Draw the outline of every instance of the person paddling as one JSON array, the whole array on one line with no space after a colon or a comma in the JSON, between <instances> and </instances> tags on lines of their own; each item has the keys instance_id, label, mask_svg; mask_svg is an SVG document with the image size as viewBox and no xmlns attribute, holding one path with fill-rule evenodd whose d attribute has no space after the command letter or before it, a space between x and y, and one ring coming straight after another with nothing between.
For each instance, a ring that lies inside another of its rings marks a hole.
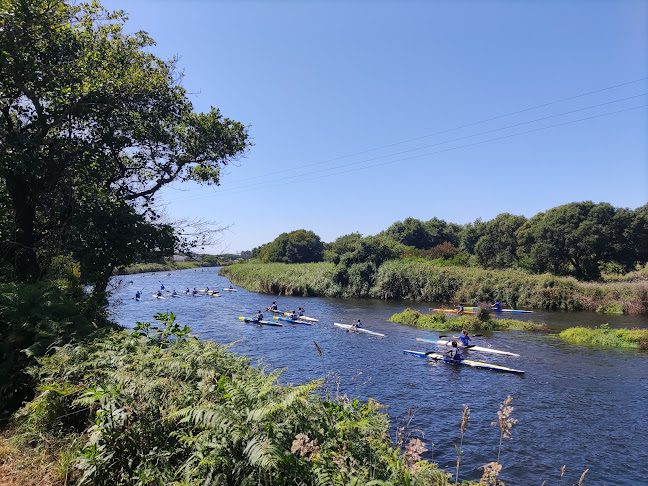
<instances>
[{"instance_id":1,"label":"person paddling","mask_svg":"<svg viewBox=\"0 0 648 486\"><path fill-rule=\"evenodd\" d=\"M299 317L304 316L305 312L305 311L303 307L299 307L297 313L297 314Z\"/></svg>"},{"instance_id":2,"label":"person paddling","mask_svg":"<svg viewBox=\"0 0 648 486\"><path fill-rule=\"evenodd\" d=\"M354 329L357 329L362 328L362 324L360 319L357 319L357 321L353 323L351 327Z\"/></svg>"},{"instance_id":3,"label":"person paddling","mask_svg":"<svg viewBox=\"0 0 648 486\"><path fill-rule=\"evenodd\" d=\"M498 301L495 302L495 303L491 305L491 310L498 311L496 312L501 312L501 303Z\"/></svg>"},{"instance_id":4,"label":"person paddling","mask_svg":"<svg viewBox=\"0 0 648 486\"><path fill-rule=\"evenodd\" d=\"M269 308L270 311L277 311L278 309L278 307L276 301L273 301L273 302Z\"/></svg>"},{"instance_id":5,"label":"person paddling","mask_svg":"<svg viewBox=\"0 0 648 486\"><path fill-rule=\"evenodd\" d=\"M257 322L261 321L264 317L260 310L259 309L256 315L255 315L253 319Z\"/></svg>"},{"instance_id":6,"label":"person paddling","mask_svg":"<svg viewBox=\"0 0 648 486\"><path fill-rule=\"evenodd\" d=\"M451 346L452 344L452 348L446 356L446 357L452 359L456 361L461 361L462 357L461 356L459 348L458 350L458 345L456 341L452 341Z\"/></svg>"},{"instance_id":7,"label":"person paddling","mask_svg":"<svg viewBox=\"0 0 648 486\"><path fill-rule=\"evenodd\" d=\"M456 308L457 315L458 314L460 314L464 312L464 307L462 303L460 303Z\"/></svg>"},{"instance_id":8,"label":"person paddling","mask_svg":"<svg viewBox=\"0 0 648 486\"><path fill-rule=\"evenodd\" d=\"M462 330L459 336L453 336L453 339L459 339L464 347L466 347L470 345L470 339L471 339L466 329L462 329Z\"/></svg>"},{"instance_id":9,"label":"person paddling","mask_svg":"<svg viewBox=\"0 0 648 486\"><path fill-rule=\"evenodd\" d=\"M136 293L135 297L138 301L141 297L141 292L138 290Z\"/></svg>"}]
</instances>

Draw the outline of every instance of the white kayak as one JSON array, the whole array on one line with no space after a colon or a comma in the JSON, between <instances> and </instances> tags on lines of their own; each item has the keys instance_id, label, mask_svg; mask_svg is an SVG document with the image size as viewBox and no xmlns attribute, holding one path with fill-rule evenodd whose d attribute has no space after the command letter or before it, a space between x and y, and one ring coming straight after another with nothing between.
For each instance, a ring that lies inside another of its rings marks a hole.
<instances>
[{"instance_id":1,"label":"white kayak","mask_svg":"<svg viewBox=\"0 0 648 486\"><path fill-rule=\"evenodd\" d=\"M319 320L317 319L305 316L301 315L303 316L298 316L299 321L300 320L304 320L314 322L319 322ZM291 314L287 312L283 312L285 316L289 316Z\"/></svg>"},{"instance_id":2,"label":"white kayak","mask_svg":"<svg viewBox=\"0 0 648 486\"><path fill-rule=\"evenodd\" d=\"M164 300L167 299L163 296L155 294L151 295L155 298Z\"/></svg>"},{"instance_id":3,"label":"white kayak","mask_svg":"<svg viewBox=\"0 0 648 486\"><path fill-rule=\"evenodd\" d=\"M351 325L338 323L334 323L335 326L339 327L348 331L350 331L360 333L364 333L375 336L381 337L385 337L385 334L379 333L363 328L355 328Z\"/></svg>"},{"instance_id":4,"label":"white kayak","mask_svg":"<svg viewBox=\"0 0 648 486\"><path fill-rule=\"evenodd\" d=\"M485 352L494 354L498 354L518 357L520 355L515 353L493 349L491 348L483 347L472 345L465 346L461 344L460 345L458 340L458 348L481 352ZM443 340L439 340L420 338L415 338L421 342L426 342L436 344L442 346L451 346L452 341Z\"/></svg>"},{"instance_id":5,"label":"white kayak","mask_svg":"<svg viewBox=\"0 0 648 486\"><path fill-rule=\"evenodd\" d=\"M237 291L237 289L231 288L224 288L221 290L228 291Z\"/></svg>"}]
</instances>

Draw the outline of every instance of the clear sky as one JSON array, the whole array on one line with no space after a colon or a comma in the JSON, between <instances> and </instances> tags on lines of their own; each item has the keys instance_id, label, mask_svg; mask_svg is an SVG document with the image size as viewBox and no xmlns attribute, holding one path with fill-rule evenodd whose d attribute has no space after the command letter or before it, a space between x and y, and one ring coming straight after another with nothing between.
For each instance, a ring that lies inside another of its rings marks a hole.
<instances>
[{"instance_id":1,"label":"clear sky","mask_svg":"<svg viewBox=\"0 0 648 486\"><path fill-rule=\"evenodd\" d=\"M174 185L156 198L171 218L197 218L232 227L223 234L221 246L205 249L216 253L249 250L294 229L312 230L327 243L349 232L373 235L410 216L424 221L434 217L461 224L507 212L528 217L567 202L590 200L633 209L648 202L648 21L648 0L498 1L208 1L110 0L101 2L110 10L124 9L129 15L126 31L146 30L158 43L152 52L164 59L178 56L184 84L197 111L218 107L225 116L248 125L253 145L246 155L224 171L219 187L203 188L192 184Z\"/></svg>"}]
</instances>

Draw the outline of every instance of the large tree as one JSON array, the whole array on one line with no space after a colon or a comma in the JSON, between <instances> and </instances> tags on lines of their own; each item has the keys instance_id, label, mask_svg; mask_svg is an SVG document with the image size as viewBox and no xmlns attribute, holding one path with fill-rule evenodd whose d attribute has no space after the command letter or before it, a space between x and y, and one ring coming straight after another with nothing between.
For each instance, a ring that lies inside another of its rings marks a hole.
<instances>
[{"instance_id":1,"label":"large tree","mask_svg":"<svg viewBox=\"0 0 648 486\"><path fill-rule=\"evenodd\" d=\"M180 84L174 61L164 61L147 52L154 43L144 31L129 36L122 31L126 18L122 12L109 13L97 3L72 5L59 0L0 0L0 203L5 212L0 222L0 256L12 265L19 281L34 281L42 276L42 267L53 254L65 253L87 263L82 269L85 279L101 292L114 265L130 263L139 253L173 250L174 239L168 226L158 224L150 203L158 190L170 182L191 180L209 184L219 184L219 168L245 151L249 141L246 126L223 117L214 107L207 113L196 113Z\"/></svg>"},{"instance_id":2,"label":"large tree","mask_svg":"<svg viewBox=\"0 0 648 486\"><path fill-rule=\"evenodd\" d=\"M475 254L480 265L486 268L493 268L500 269L516 266L518 259L517 252L518 244L516 232L526 221L525 216L517 216L507 213L502 213L494 219L486 222L483 227L483 235L478 240L474 248Z\"/></svg>"},{"instance_id":3,"label":"large tree","mask_svg":"<svg viewBox=\"0 0 648 486\"><path fill-rule=\"evenodd\" d=\"M322 261L324 245L318 235L311 231L302 229L286 233L282 233L273 241L261 247L258 251L254 250L253 254L266 262L301 263L305 263Z\"/></svg>"},{"instance_id":4,"label":"large tree","mask_svg":"<svg viewBox=\"0 0 648 486\"><path fill-rule=\"evenodd\" d=\"M615 214L615 209L608 203L595 204L590 201L576 203L569 203L539 214L528 220L517 232L520 247L519 254L530 258L534 269L539 272L549 271L557 275L571 274L581 279L595 279L600 277L599 261L605 261L609 253L611 238L610 230Z\"/></svg>"}]
</instances>

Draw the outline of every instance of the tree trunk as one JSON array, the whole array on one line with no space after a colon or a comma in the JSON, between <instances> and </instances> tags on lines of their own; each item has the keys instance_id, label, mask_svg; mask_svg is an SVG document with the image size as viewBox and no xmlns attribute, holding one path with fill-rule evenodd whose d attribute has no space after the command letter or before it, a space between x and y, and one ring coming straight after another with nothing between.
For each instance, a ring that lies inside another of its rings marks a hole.
<instances>
[{"instance_id":1,"label":"tree trunk","mask_svg":"<svg viewBox=\"0 0 648 486\"><path fill-rule=\"evenodd\" d=\"M35 282L40 275L40 268L37 260L35 248L35 233L36 205L30 193L29 183L20 177L6 177L6 184L7 190L12 202L14 213L14 219L13 258L12 262L17 280L21 282Z\"/></svg>"}]
</instances>

